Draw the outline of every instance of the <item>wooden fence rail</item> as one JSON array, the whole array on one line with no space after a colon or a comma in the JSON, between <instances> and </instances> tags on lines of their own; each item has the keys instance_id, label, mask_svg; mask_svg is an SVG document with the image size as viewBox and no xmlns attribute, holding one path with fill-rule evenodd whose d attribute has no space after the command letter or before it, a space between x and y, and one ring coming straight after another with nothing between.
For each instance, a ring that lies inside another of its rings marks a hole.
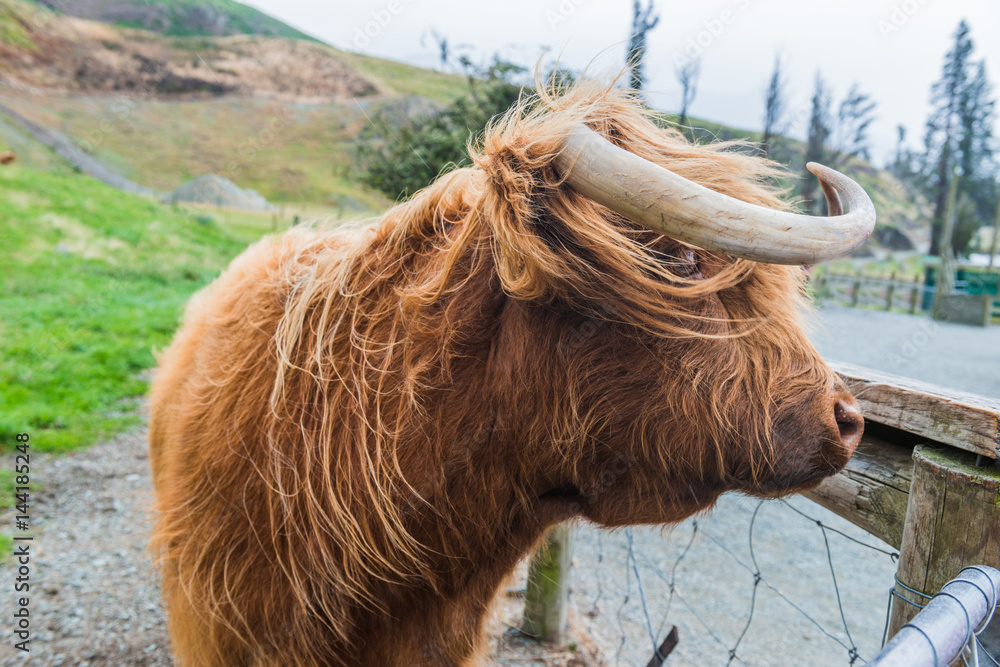
<instances>
[{"instance_id":1,"label":"wooden fence rail","mask_svg":"<svg viewBox=\"0 0 1000 667\"><path fill-rule=\"evenodd\" d=\"M848 364L835 362L829 363L855 395L866 418L866 431L856 454L844 469L804 495L900 551L895 596L916 604L894 604L889 630L890 637L908 621L923 603L967 565L984 565L1000 568L1000 400L952 390ZM1000 617L980 637L994 655L1000 652ZM547 578L561 581L560 595L548 595L546 604L565 605L568 576L547 571ZM526 618L566 618L550 610L526 609Z\"/></svg>"},{"instance_id":2,"label":"wooden fence rail","mask_svg":"<svg viewBox=\"0 0 1000 667\"><path fill-rule=\"evenodd\" d=\"M887 277L869 276L846 273L823 272L813 279L812 283L820 300L837 302L852 307L869 307L887 310L902 310L914 314L923 309L928 309L935 298L936 288L925 284L921 278L907 279L898 279L894 273ZM955 285L957 293L984 294L982 285L977 287L969 280L956 280ZM1000 296L993 296L988 305L990 312L990 319L994 321L1000 320Z\"/></svg>"},{"instance_id":3,"label":"wooden fence rail","mask_svg":"<svg viewBox=\"0 0 1000 667\"><path fill-rule=\"evenodd\" d=\"M928 289L919 278L912 280L897 279L894 274L888 278L824 272L814 280L814 284L821 299L840 301L852 307L871 306L887 310L904 309L912 314L917 312L923 301L924 294Z\"/></svg>"}]
</instances>

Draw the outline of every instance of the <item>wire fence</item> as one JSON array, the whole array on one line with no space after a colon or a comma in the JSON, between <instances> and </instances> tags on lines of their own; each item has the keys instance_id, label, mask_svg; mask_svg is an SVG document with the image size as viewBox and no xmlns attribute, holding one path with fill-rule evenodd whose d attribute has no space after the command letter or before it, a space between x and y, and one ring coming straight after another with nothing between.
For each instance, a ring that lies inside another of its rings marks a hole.
<instances>
[{"instance_id":1,"label":"wire fence","mask_svg":"<svg viewBox=\"0 0 1000 667\"><path fill-rule=\"evenodd\" d=\"M828 511L800 498L766 501L733 495L722 499L714 513L692 519L668 531L638 528L607 534L586 526L578 533L571 589L571 607L579 624L599 644L612 665L659 665L663 660L656 653L674 625L679 628L679 643L665 664L736 665L863 665L878 653L883 641L897 552Z\"/></svg>"}]
</instances>

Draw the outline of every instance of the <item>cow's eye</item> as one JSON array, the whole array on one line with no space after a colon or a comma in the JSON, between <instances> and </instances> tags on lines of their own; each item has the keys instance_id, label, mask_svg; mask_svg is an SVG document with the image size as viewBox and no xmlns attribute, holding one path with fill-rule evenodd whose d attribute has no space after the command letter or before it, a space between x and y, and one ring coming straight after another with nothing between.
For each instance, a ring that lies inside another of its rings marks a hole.
<instances>
[{"instance_id":1,"label":"cow's eye","mask_svg":"<svg viewBox=\"0 0 1000 667\"><path fill-rule=\"evenodd\" d=\"M706 278L702 271L701 259L695 251L689 248L681 248L669 253L660 253L659 258L662 264L674 275L681 278L692 280L698 280Z\"/></svg>"},{"instance_id":2,"label":"cow's eye","mask_svg":"<svg viewBox=\"0 0 1000 667\"><path fill-rule=\"evenodd\" d=\"M694 251L688 248L683 248L677 253L675 262L671 267L672 271L677 275L684 278L693 279L700 279L704 278L701 269L698 256Z\"/></svg>"},{"instance_id":3,"label":"cow's eye","mask_svg":"<svg viewBox=\"0 0 1000 667\"><path fill-rule=\"evenodd\" d=\"M695 250L684 247L675 247L668 250L664 249L650 248L651 252L661 266L674 276L690 280L699 280L705 278L701 258Z\"/></svg>"}]
</instances>

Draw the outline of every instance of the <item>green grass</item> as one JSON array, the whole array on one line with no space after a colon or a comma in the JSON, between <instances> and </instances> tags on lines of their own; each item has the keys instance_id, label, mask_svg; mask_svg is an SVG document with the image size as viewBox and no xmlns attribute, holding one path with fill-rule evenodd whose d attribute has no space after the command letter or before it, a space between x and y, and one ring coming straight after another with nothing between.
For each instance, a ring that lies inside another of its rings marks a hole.
<instances>
[{"instance_id":1,"label":"green grass","mask_svg":"<svg viewBox=\"0 0 1000 667\"><path fill-rule=\"evenodd\" d=\"M169 36L205 36L215 34L231 35L240 34L273 36L318 41L312 37L250 6L231 0L110 0L101 4L75 8L72 0L58 0L56 6L67 13L101 21L117 20L117 24L127 27L147 29ZM126 21L118 17L126 15L134 18Z\"/></svg>"},{"instance_id":2,"label":"green grass","mask_svg":"<svg viewBox=\"0 0 1000 667\"><path fill-rule=\"evenodd\" d=\"M24 3L4 3L0 8L0 43L22 49L34 51L38 48L24 24L22 15L23 9L38 9Z\"/></svg>"},{"instance_id":3,"label":"green grass","mask_svg":"<svg viewBox=\"0 0 1000 667\"><path fill-rule=\"evenodd\" d=\"M14 167L0 170L0 290L0 449L10 451L16 433L29 432L34 450L62 451L82 447L138 422L136 402L147 389L146 371L154 364L153 350L168 345L187 297L208 282L252 239L214 224L200 224L194 217L139 197L127 195L75 174L61 175Z\"/></svg>"},{"instance_id":4,"label":"green grass","mask_svg":"<svg viewBox=\"0 0 1000 667\"><path fill-rule=\"evenodd\" d=\"M387 90L397 95L409 95L423 97L444 105L468 93L469 89L466 77L455 74L444 73L395 61L373 57L341 52L342 57L358 72Z\"/></svg>"},{"instance_id":5,"label":"green grass","mask_svg":"<svg viewBox=\"0 0 1000 667\"><path fill-rule=\"evenodd\" d=\"M13 506L14 502L15 486L15 474L13 470L4 468L0 470L0 511ZM8 454L13 459L14 454Z\"/></svg>"},{"instance_id":6,"label":"green grass","mask_svg":"<svg viewBox=\"0 0 1000 667\"><path fill-rule=\"evenodd\" d=\"M18 126L4 116L0 114L0 151L14 151L19 165L42 170L47 170L67 166L66 162L60 158L46 146L35 140Z\"/></svg>"},{"instance_id":7,"label":"green grass","mask_svg":"<svg viewBox=\"0 0 1000 667\"><path fill-rule=\"evenodd\" d=\"M148 369L154 364L153 351L168 345L188 296L211 280L244 246L272 230L271 215L237 212L176 209L117 191L81 175L51 173L19 166L0 168L0 334L0 510L2 516L14 503L13 449L17 432L30 433L32 451L65 451L83 447L139 423L137 402L147 390ZM11 554L12 538L0 531L0 562Z\"/></svg>"},{"instance_id":8,"label":"green grass","mask_svg":"<svg viewBox=\"0 0 1000 667\"><path fill-rule=\"evenodd\" d=\"M346 201L351 209L360 212L384 210L390 202L378 192L357 182L353 169L352 144L368 121L358 106L327 104L284 104L273 101L227 97L196 100L142 99L125 116L116 105L117 97L71 97L43 94L19 93L13 96L0 95L0 102L45 125L56 128L79 141L90 140L95 156L127 177L164 193L199 175L213 172L228 177L242 187L254 188L272 202L303 202L334 207ZM0 116L0 143L3 139L3 120Z\"/></svg>"},{"instance_id":9,"label":"green grass","mask_svg":"<svg viewBox=\"0 0 1000 667\"><path fill-rule=\"evenodd\" d=\"M14 470L3 468L0 471L0 516L4 515L6 510L14 505L15 495ZM13 550L13 537L6 533L12 528L13 519L10 519L4 526L0 527L0 563L5 562L10 556ZM5 451L5 455L12 457L13 455ZM5 460L4 465L8 464Z\"/></svg>"}]
</instances>

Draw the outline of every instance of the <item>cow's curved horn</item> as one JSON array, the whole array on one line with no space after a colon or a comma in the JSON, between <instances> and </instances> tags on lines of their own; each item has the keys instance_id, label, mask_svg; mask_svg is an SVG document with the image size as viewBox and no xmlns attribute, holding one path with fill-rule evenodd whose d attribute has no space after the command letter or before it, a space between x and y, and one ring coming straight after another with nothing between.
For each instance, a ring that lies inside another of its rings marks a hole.
<instances>
[{"instance_id":1,"label":"cow's curved horn","mask_svg":"<svg viewBox=\"0 0 1000 667\"><path fill-rule=\"evenodd\" d=\"M795 265L813 264L841 257L863 244L875 226L876 212L871 200L860 185L843 174L816 163L808 163L807 168L817 176L826 195L831 217L803 215L754 205L711 190L618 147L583 125L578 125L571 132L554 163L569 184L586 196L648 229L695 246L758 262ZM838 193L846 202L849 212L844 215Z\"/></svg>"}]
</instances>

